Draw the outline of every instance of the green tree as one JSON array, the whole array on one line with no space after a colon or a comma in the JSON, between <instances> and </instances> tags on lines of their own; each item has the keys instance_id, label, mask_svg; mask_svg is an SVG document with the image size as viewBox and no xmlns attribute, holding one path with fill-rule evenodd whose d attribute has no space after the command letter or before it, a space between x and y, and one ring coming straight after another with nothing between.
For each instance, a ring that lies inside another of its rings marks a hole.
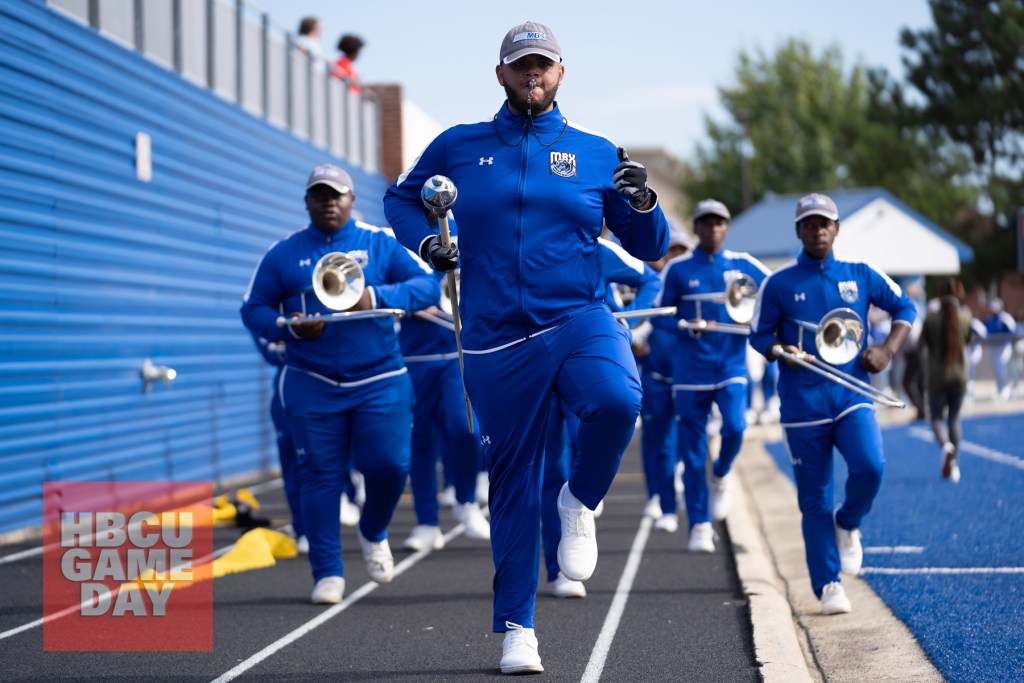
<instances>
[{"instance_id":1,"label":"green tree","mask_svg":"<svg viewBox=\"0 0 1024 683\"><path fill-rule=\"evenodd\" d=\"M975 247L976 259L971 271L986 280L997 279L1013 268L1013 237L1009 231L992 229L992 223L1006 227L1014 210L1024 206L1024 183L1021 168L1024 157L1024 4L1018 0L930 0L934 27L922 31L903 30L900 43L911 53L904 59L909 81L925 98L917 113L920 123L967 150L973 163L973 180L991 205L991 220L976 213L960 226L960 232Z\"/></svg>"}]
</instances>

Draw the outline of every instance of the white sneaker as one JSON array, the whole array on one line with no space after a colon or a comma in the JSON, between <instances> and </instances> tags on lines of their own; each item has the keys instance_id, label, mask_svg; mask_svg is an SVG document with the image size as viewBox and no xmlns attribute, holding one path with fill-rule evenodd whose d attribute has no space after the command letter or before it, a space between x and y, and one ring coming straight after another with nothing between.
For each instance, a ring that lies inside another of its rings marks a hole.
<instances>
[{"instance_id":1,"label":"white sneaker","mask_svg":"<svg viewBox=\"0 0 1024 683\"><path fill-rule=\"evenodd\" d=\"M552 594L558 598L584 598L587 594L585 586L582 581L576 581L568 578L560 571L552 586Z\"/></svg>"},{"instance_id":2,"label":"white sneaker","mask_svg":"<svg viewBox=\"0 0 1024 683\"><path fill-rule=\"evenodd\" d=\"M602 499L594 510L593 513L595 519L600 518L603 513L604 509L605 509L604 500Z\"/></svg>"},{"instance_id":3,"label":"white sneaker","mask_svg":"<svg viewBox=\"0 0 1024 683\"><path fill-rule=\"evenodd\" d=\"M660 497L658 494L654 494L649 498L648 502L643 511L643 516L656 520L662 516L662 509L660 503Z\"/></svg>"},{"instance_id":4,"label":"white sneaker","mask_svg":"<svg viewBox=\"0 0 1024 683\"><path fill-rule=\"evenodd\" d=\"M430 525L417 525L413 529L409 536L403 543L403 547L415 551L420 551L428 549L439 550L443 548L445 544L443 534L438 526Z\"/></svg>"},{"instance_id":5,"label":"white sneaker","mask_svg":"<svg viewBox=\"0 0 1024 683\"><path fill-rule=\"evenodd\" d=\"M670 533L674 533L678 531L678 515L674 513L665 514L654 522L654 528Z\"/></svg>"},{"instance_id":6,"label":"white sneaker","mask_svg":"<svg viewBox=\"0 0 1024 683\"><path fill-rule=\"evenodd\" d=\"M341 499L339 519L342 525L348 527L353 527L358 525L361 515L359 507L349 500L346 494L342 494Z\"/></svg>"},{"instance_id":7,"label":"white sneaker","mask_svg":"<svg viewBox=\"0 0 1024 683\"><path fill-rule=\"evenodd\" d=\"M476 503L464 503L455 507L453 511L456 518L465 528L465 536L470 539L490 540L490 528L488 523L479 507Z\"/></svg>"},{"instance_id":8,"label":"white sneaker","mask_svg":"<svg viewBox=\"0 0 1024 683\"><path fill-rule=\"evenodd\" d=\"M596 567L598 552L594 513L573 496L565 482L557 498L557 506L561 524L561 539L558 546L557 556L558 564L567 578L580 581L588 580Z\"/></svg>"},{"instance_id":9,"label":"white sneaker","mask_svg":"<svg viewBox=\"0 0 1024 683\"><path fill-rule=\"evenodd\" d=\"M710 493L710 508L712 519L716 521L722 521L727 517L731 508L733 496L732 487L732 477L728 474L720 478L712 475L710 479L709 489Z\"/></svg>"},{"instance_id":10,"label":"white sneaker","mask_svg":"<svg viewBox=\"0 0 1024 683\"><path fill-rule=\"evenodd\" d=\"M482 471L477 474L475 496L477 501L481 507L486 508L489 500L489 478L487 472Z\"/></svg>"},{"instance_id":11,"label":"white sneaker","mask_svg":"<svg viewBox=\"0 0 1024 683\"><path fill-rule=\"evenodd\" d=\"M840 557L842 572L847 574L856 576L860 571L863 559L863 554L860 531L856 529L852 530L846 530L836 525L835 529L837 546Z\"/></svg>"},{"instance_id":12,"label":"white sneaker","mask_svg":"<svg viewBox=\"0 0 1024 683\"><path fill-rule=\"evenodd\" d=\"M454 486L446 486L444 489L439 498L439 505L443 507L447 507L451 508L455 507L457 503Z\"/></svg>"},{"instance_id":13,"label":"white sneaker","mask_svg":"<svg viewBox=\"0 0 1024 683\"><path fill-rule=\"evenodd\" d=\"M715 550L714 537L714 531L711 522L704 522L693 525L690 529L689 533L688 550L691 552L698 552L713 553Z\"/></svg>"},{"instance_id":14,"label":"white sneaker","mask_svg":"<svg viewBox=\"0 0 1024 683\"><path fill-rule=\"evenodd\" d=\"M393 580L394 570L394 562L387 538L378 543L370 542L358 533L366 566L372 580L379 584L388 584Z\"/></svg>"},{"instance_id":15,"label":"white sneaker","mask_svg":"<svg viewBox=\"0 0 1024 683\"><path fill-rule=\"evenodd\" d=\"M296 539L296 551L298 555L308 555L309 551L309 544L307 536L303 535Z\"/></svg>"},{"instance_id":16,"label":"white sneaker","mask_svg":"<svg viewBox=\"0 0 1024 683\"><path fill-rule=\"evenodd\" d=\"M960 479L960 471L958 463L958 456L955 445L947 441L943 447L943 453L944 457L942 469L942 475L944 479L947 479L953 483L958 483Z\"/></svg>"},{"instance_id":17,"label":"white sneaker","mask_svg":"<svg viewBox=\"0 0 1024 683\"><path fill-rule=\"evenodd\" d=\"M345 578L338 576L328 576L317 581L311 595L311 602L314 604L337 604L341 602L343 597L345 586Z\"/></svg>"},{"instance_id":18,"label":"white sneaker","mask_svg":"<svg viewBox=\"0 0 1024 683\"><path fill-rule=\"evenodd\" d=\"M832 582L825 585L822 591L821 606L821 612L825 615L831 615L852 612L852 606L842 586L839 582Z\"/></svg>"},{"instance_id":19,"label":"white sneaker","mask_svg":"<svg viewBox=\"0 0 1024 683\"><path fill-rule=\"evenodd\" d=\"M528 673L539 673L544 671L538 651L538 642L533 629L506 622L507 629L503 644L503 653L500 664L501 673L505 674Z\"/></svg>"}]
</instances>

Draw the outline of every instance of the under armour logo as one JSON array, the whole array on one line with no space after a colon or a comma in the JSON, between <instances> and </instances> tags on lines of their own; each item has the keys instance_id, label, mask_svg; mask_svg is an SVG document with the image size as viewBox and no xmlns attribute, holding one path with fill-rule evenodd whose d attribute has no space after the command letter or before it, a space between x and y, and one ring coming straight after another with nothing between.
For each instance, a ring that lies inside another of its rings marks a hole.
<instances>
[{"instance_id":1,"label":"under armour logo","mask_svg":"<svg viewBox=\"0 0 1024 683\"><path fill-rule=\"evenodd\" d=\"M488 435L484 435L481 439L481 445L489 445L491 442L490 438Z\"/></svg>"},{"instance_id":2,"label":"under armour logo","mask_svg":"<svg viewBox=\"0 0 1024 683\"><path fill-rule=\"evenodd\" d=\"M306 266L310 266L311 264L311 259L300 259L299 262L299 266L301 267Z\"/></svg>"},{"instance_id":3,"label":"under armour logo","mask_svg":"<svg viewBox=\"0 0 1024 683\"><path fill-rule=\"evenodd\" d=\"M493 156L489 157L479 157L479 165L493 165L494 157Z\"/></svg>"},{"instance_id":4,"label":"under armour logo","mask_svg":"<svg viewBox=\"0 0 1024 683\"><path fill-rule=\"evenodd\" d=\"M805 301L806 299L806 294L802 292L799 292L794 294L794 301Z\"/></svg>"},{"instance_id":5,"label":"under armour logo","mask_svg":"<svg viewBox=\"0 0 1024 683\"><path fill-rule=\"evenodd\" d=\"M700 286L700 280L698 279L690 279L687 284L689 288L694 289Z\"/></svg>"}]
</instances>

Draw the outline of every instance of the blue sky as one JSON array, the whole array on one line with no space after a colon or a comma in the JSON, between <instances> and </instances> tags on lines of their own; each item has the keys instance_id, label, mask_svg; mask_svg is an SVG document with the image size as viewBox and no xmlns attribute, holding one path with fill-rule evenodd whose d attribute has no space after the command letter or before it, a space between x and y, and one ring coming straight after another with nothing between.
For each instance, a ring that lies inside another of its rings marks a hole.
<instances>
[{"instance_id":1,"label":"blue sky","mask_svg":"<svg viewBox=\"0 0 1024 683\"><path fill-rule=\"evenodd\" d=\"M663 147L686 161L692 159L696 142L706 140L703 117L723 118L716 89L732 84L739 51L762 49L768 53L793 36L809 41L819 51L832 44L840 46L848 68L856 62L885 68L901 79L903 74L898 36L902 27L925 28L932 24L926 0L860 0L853 2L794 0L717 0L699 3L688 0L550 1L527 8L478 0L448 0L436 3L408 0L345 2L338 0L255 0L277 23L294 32L301 17L311 13L322 20L324 50L333 57L338 36L348 31L361 35L368 43L356 65L365 82L402 83L405 95L445 128L456 123L490 119L504 98L493 73L501 40L508 29L528 19L549 25L561 43L567 75L557 98L564 114L578 124L606 135L625 147Z\"/></svg>"}]
</instances>

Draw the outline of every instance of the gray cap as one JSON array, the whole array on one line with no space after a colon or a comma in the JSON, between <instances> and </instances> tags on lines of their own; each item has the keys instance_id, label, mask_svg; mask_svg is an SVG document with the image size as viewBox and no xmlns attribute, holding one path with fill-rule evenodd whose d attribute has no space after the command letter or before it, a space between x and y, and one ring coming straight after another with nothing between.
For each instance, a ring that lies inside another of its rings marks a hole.
<instances>
[{"instance_id":1,"label":"gray cap","mask_svg":"<svg viewBox=\"0 0 1024 683\"><path fill-rule=\"evenodd\" d=\"M819 215L834 221L839 220L839 215L837 207L835 203L831 198L823 194L814 193L803 196L799 199L797 203L795 215L795 222L799 222L805 218L814 215Z\"/></svg>"},{"instance_id":2,"label":"gray cap","mask_svg":"<svg viewBox=\"0 0 1024 683\"><path fill-rule=\"evenodd\" d=\"M341 194L354 193L354 188L352 180L349 174L341 168L328 164L324 164L316 167L311 173L307 181L306 188L307 191L314 186L320 184L326 185L332 188Z\"/></svg>"},{"instance_id":3,"label":"gray cap","mask_svg":"<svg viewBox=\"0 0 1024 683\"><path fill-rule=\"evenodd\" d=\"M526 22L510 29L502 41L499 56L500 63L509 64L529 54L537 54L548 58L557 63L562 62L560 46L557 39L551 30L543 24L532 22Z\"/></svg>"},{"instance_id":4,"label":"gray cap","mask_svg":"<svg viewBox=\"0 0 1024 683\"><path fill-rule=\"evenodd\" d=\"M694 247L694 241L692 237L681 230L675 229L671 229L669 235L669 247L680 246L690 250Z\"/></svg>"},{"instance_id":5,"label":"gray cap","mask_svg":"<svg viewBox=\"0 0 1024 683\"><path fill-rule=\"evenodd\" d=\"M713 215L722 217L731 221L731 215L727 207L720 201L713 199L706 199L697 203L693 211L692 219L695 221L706 215Z\"/></svg>"}]
</instances>

